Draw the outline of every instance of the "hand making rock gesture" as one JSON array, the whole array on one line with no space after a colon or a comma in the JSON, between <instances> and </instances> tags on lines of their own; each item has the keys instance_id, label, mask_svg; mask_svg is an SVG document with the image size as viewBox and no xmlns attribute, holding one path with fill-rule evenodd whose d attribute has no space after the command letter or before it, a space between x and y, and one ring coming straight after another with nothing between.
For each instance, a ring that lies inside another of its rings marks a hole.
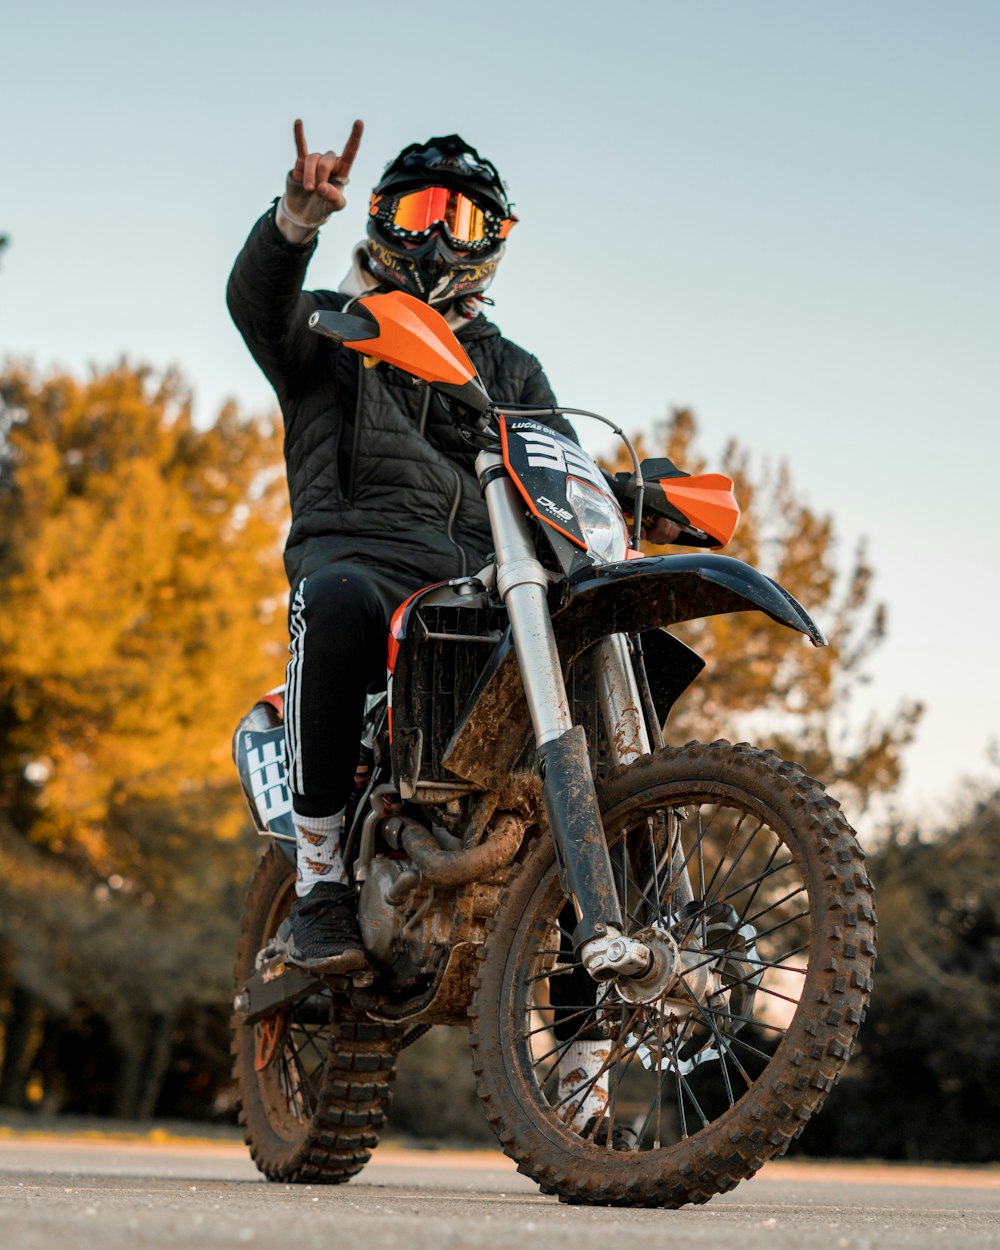
<instances>
[{"instance_id":1,"label":"hand making rock gesture","mask_svg":"<svg viewBox=\"0 0 1000 1250\"><path fill-rule=\"evenodd\" d=\"M284 207L289 216L300 226L319 227L332 213L344 209L346 202L343 189L347 184L352 166L359 147L364 128L362 120L355 121L348 139L341 153L329 150L324 153L310 152L305 138L303 122L296 118L294 130L297 157L295 165L287 176Z\"/></svg>"}]
</instances>

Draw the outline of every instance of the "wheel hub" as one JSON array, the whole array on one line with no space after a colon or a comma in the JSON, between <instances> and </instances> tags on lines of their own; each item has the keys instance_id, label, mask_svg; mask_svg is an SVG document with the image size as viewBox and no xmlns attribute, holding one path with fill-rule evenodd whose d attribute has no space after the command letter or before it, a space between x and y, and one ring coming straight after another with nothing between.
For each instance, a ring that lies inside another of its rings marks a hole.
<instances>
[{"instance_id":1,"label":"wheel hub","mask_svg":"<svg viewBox=\"0 0 1000 1250\"><path fill-rule=\"evenodd\" d=\"M681 968L681 953L675 940L666 930L654 927L642 931L636 935L648 950L652 958L648 968L640 974L618 977L614 983L614 988L619 998L632 1005L653 1003L666 994L676 981Z\"/></svg>"}]
</instances>

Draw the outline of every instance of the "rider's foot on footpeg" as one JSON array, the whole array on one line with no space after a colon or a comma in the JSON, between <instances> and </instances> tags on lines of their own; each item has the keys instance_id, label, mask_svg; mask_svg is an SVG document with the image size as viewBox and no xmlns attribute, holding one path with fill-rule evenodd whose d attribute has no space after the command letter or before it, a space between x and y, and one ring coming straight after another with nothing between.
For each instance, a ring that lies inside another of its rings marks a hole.
<instances>
[{"instance_id":1,"label":"rider's foot on footpeg","mask_svg":"<svg viewBox=\"0 0 1000 1250\"><path fill-rule=\"evenodd\" d=\"M356 896L352 886L333 883L319 883L305 896L296 900L278 934L285 944L287 963L321 974L341 974L365 968L367 961L357 921Z\"/></svg>"}]
</instances>

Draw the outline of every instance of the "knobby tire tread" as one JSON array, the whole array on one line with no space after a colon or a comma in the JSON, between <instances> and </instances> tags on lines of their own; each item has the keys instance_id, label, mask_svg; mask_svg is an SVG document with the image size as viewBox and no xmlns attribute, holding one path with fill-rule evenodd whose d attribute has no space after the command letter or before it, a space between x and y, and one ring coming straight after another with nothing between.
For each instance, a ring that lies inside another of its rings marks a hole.
<instances>
[{"instance_id":1,"label":"knobby tire tread","mask_svg":"<svg viewBox=\"0 0 1000 1250\"><path fill-rule=\"evenodd\" d=\"M663 1172L652 1176L647 1153L599 1152L571 1136L538 1130L523 1109L506 1070L497 1015L502 1009L506 957L521 917L553 857L546 838L518 867L487 927L472 1006L469 1035L478 1092L490 1124L504 1150L544 1191L567 1203L674 1208L703 1203L752 1176L767 1161L784 1153L825 1100L849 1057L868 1002L875 952L874 893L855 834L822 784L773 752L722 740L663 749L609 775L597 788L603 813L626 806L629 794L678 780L707 780L733 786L770 788L777 806L793 813L808 833L807 857L816 857L809 886L811 911L825 900L822 956L812 960L796 1019L763 1073L737 1103L706 1128L663 1151Z\"/></svg>"},{"instance_id":2,"label":"knobby tire tread","mask_svg":"<svg viewBox=\"0 0 1000 1250\"><path fill-rule=\"evenodd\" d=\"M270 1180L295 1183L340 1184L361 1172L378 1142L391 1096L402 1029L370 1021L330 1019L328 1049L317 1093L317 1105L310 1119L294 1137L283 1136L270 1119L253 1066L254 1033L233 1013L232 1072L238 1095L239 1120L249 1152L259 1170ZM253 969L256 953L271 934L262 932L279 890L287 889L292 866L278 847L272 845L260 860L250 885L242 917L234 976L237 991Z\"/></svg>"}]
</instances>

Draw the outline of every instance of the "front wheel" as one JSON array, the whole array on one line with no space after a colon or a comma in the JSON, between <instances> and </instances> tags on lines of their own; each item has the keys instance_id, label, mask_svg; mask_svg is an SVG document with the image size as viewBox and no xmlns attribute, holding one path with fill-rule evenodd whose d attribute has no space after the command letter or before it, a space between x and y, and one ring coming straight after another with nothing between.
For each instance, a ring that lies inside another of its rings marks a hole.
<instances>
[{"instance_id":1,"label":"front wheel","mask_svg":"<svg viewBox=\"0 0 1000 1250\"><path fill-rule=\"evenodd\" d=\"M470 1037L480 1096L502 1147L543 1189L569 1202L674 1207L703 1201L734 1186L786 1148L821 1104L849 1056L870 993L875 933L873 893L855 835L821 785L772 752L720 742L660 751L614 773L598 790L627 932L641 935L657 956L646 979L598 989L571 951L571 922L549 842L540 842L507 889L482 950Z\"/></svg>"}]
</instances>

